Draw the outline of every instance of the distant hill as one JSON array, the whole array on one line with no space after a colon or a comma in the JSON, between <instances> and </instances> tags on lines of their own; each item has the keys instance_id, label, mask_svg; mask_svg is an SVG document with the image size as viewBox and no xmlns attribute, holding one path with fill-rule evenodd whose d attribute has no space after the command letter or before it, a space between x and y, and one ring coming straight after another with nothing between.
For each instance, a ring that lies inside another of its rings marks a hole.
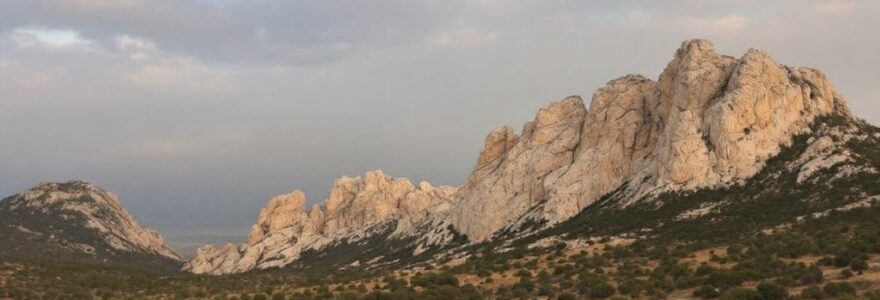
<instances>
[{"instance_id":1,"label":"distant hill","mask_svg":"<svg viewBox=\"0 0 880 300\"><path fill-rule=\"evenodd\" d=\"M174 270L178 268L180 257L164 243L162 236L156 232L139 226L131 215L124 209L116 196L84 181L75 180L61 183L42 183L18 194L10 196L0 201L0 245L0 255L14 260L21 259L41 261L64 260L112 266L133 267L149 270Z\"/></svg>"}]
</instances>

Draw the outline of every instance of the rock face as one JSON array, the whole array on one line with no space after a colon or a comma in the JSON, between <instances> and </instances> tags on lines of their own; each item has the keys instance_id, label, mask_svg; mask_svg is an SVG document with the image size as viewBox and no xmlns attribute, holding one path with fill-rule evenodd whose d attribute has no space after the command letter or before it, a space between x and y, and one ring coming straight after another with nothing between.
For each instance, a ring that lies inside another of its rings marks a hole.
<instances>
[{"instance_id":1,"label":"rock face","mask_svg":"<svg viewBox=\"0 0 880 300\"><path fill-rule=\"evenodd\" d=\"M448 212L449 219L456 229L476 241L484 240L497 230L513 222L537 204L545 200L546 191L543 181L548 174L560 168L571 164L580 139L581 130L586 110L580 97L573 96L552 104L540 110L534 120L525 125L520 136L516 136L510 126L492 131L486 139L486 143L475 168L467 183L454 196L459 204Z\"/></svg>"},{"instance_id":2,"label":"rock face","mask_svg":"<svg viewBox=\"0 0 880 300\"><path fill-rule=\"evenodd\" d=\"M849 115L844 102L821 72L805 68L792 68L776 64L766 53L754 48L738 59L717 54L712 44L704 40L692 40L684 42L657 82L637 75L630 75L611 81L594 95L588 111L579 99L572 97L541 109L535 121L527 123L520 137L512 135L509 128L492 131L472 176L455 196L459 204L448 217L456 229L474 241L485 241L501 229L528 221L546 221L552 224L567 220L605 195L627 183L626 191L633 194L632 200L657 191L695 188L732 183L751 177L796 134L804 132L815 118L836 111Z\"/></svg>"},{"instance_id":3,"label":"rock face","mask_svg":"<svg viewBox=\"0 0 880 300\"><path fill-rule=\"evenodd\" d=\"M301 194L284 195L272 201L262 213L247 246L203 249L187 269L197 273L225 273L289 264L305 249L318 249L332 240L351 236L385 220L398 219L396 231L400 236L418 236L420 245L413 253L418 255L426 247L448 244L454 235L464 235L472 243L490 240L500 232L517 231L535 224L552 225L569 219L613 191L623 194L614 205L625 206L662 192L728 185L744 181L757 173L797 135L810 130L810 124L819 117L832 114L850 117L849 109L824 74L817 70L779 65L761 50L752 49L739 58L717 54L712 44L704 40L691 40L683 42L656 82L639 75L628 75L611 81L594 94L588 110L579 96L571 96L540 109L533 121L526 122L518 136L510 126L491 131L466 183L456 191L451 188L432 189L428 184L415 188L408 181L392 180L381 174L368 174L362 178L344 178L337 181L324 207L315 207L307 215ZM803 172L803 177L846 158L813 159ZM829 151L829 145L814 152Z\"/></svg>"},{"instance_id":4,"label":"rock face","mask_svg":"<svg viewBox=\"0 0 880 300\"><path fill-rule=\"evenodd\" d=\"M449 187L433 187L425 181L416 186L404 178L392 178L380 171L373 171L356 178L342 177L335 182L323 207L316 204L307 213L305 196L302 192L296 191L273 198L261 212L257 223L252 227L248 242L241 245L227 245L221 248L210 246L201 247L193 260L184 265L185 270L200 274L217 274L234 273L287 265L299 258L301 253L308 250L320 249L335 241L360 239L371 235L370 227L396 221L395 233L400 235L412 233L414 229L413 225L426 217L432 207L449 203L456 189Z\"/></svg>"},{"instance_id":5,"label":"rock face","mask_svg":"<svg viewBox=\"0 0 880 300\"><path fill-rule=\"evenodd\" d=\"M61 183L42 183L21 193L9 197L0 202L0 231L14 229L6 237L11 235L22 236L23 240L14 241L6 250L18 247L23 251L37 251L57 246L66 252L97 256L96 258L105 260L112 256L131 254L151 256L166 260L177 261L181 258L166 245L161 235L152 230L141 227L128 212L124 210L118 198L114 195L86 182L77 180Z\"/></svg>"}]
</instances>

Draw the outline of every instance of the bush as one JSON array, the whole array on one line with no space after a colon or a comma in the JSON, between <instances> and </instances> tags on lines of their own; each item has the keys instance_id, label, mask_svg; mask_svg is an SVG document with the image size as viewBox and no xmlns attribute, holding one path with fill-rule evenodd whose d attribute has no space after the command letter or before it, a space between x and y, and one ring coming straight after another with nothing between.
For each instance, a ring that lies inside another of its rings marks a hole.
<instances>
[{"instance_id":1,"label":"bush","mask_svg":"<svg viewBox=\"0 0 880 300\"><path fill-rule=\"evenodd\" d=\"M574 295L570 293L561 293L557 299L558 300L575 300L579 299Z\"/></svg>"},{"instance_id":2,"label":"bush","mask_svg":"<svg viewBox=\"0 0 880 300\"><path fill-rule=\"evenodd\" d=\"M538 295L541 296L546 296L551 299L554 294L555 296L555 291L553 287L548 285L543 285L538 288Z\"/></svg>"},{"instance_id":3,"label":"bush","mask_svg":"<svg viewBox=\"0 0 880 300\"><path fill-rule=\"evenodd\" d=\"M484 278L491 277L492 273L491 271L483 269L481 269L476 272L477 277L478 276Z\"/></svg>"},{"instance_id":4,"label":"bush","mask_svg":"<svg viewBox=\"0 0 880 300\"><path fill-rule=\"evenodd\" d=\"M874 290L872 291L864 292L863 297L870 300L880 300L880 290Z\"/></svg>"},{"instance_id":5,"label":"bush","mask_svg":"<svg viewBox=\"0 0 880 300\"><path fill-rule=\"evenodd\" d=\"M806 272L800 279L801 283L807 285L820 283L824 281L824 277L823 273L819 267L815 265L811 265L806 271Z\"/></svg>"},{"instance_id":6,"label":"bush","mask_svg":"<svg viewBox=\"0 0 880 300\"><path fill-rule=\"evenodd\" d=\"M854 286L848 282L829 282L823 287L823 291L825 295L833 297L839 296L847 294L853 295L857 293Z\"/></svg>"},{"instance_id":7,"label":"bush","mask_svg":"<svg viewBox=\"0 0 880 300\"><path fill-rule=\"evenodd\" d=\"M518 277L526 278L530 278L532 277L532 273L530 271L523 269L519 269L514 275Z\"/></svg>"},{"instance_id":8,"label":"bush","mask_svg":"<svg viewBox=\"0 0 880 300\"><path fill-rule=\"evenodd\" d=\"M254 295L253 300L268 300L268 296L265 294L259 293L261 294L258 294Z\"/></svg>"},{"instance_id":9,"label":"bush","mask_svg":"<svg viewBox=\"0 0 880 300\"><path fill-rule=\"evenodd\" d=\"M628 295L634 298L638 298L642 293L643 289L644 291L647 284L648 283L641 280L635 279L627 279L618 285L617 289L620 294Z\"/></svg>"},{"instance_id":10,"label":"bush","mask_svg":"<svg viewBox=\"0 0 880 300\"><path fill-rule=\"evenodd\" d=\"M710 286L701 286L701 287L697 289L693 292L693 296L696 297L704 299L710 299L717 298L720 296L720 292L717 288Z\"/></svg>"},{"instance_id":11,"label":"bush","mask_svg":"<svg viewBox=\"0 0 880 300\"><path fill-rule=\"evenodd\" d=\"M722 295L720 299L725 300L761 300L759 293L755 289L745 288L734 288L727 291Z\"/></svg>"},{"instance_id":12,"label":"bush","mask_svg":"<svg viewBox=\"0 0 880 300\"><path fill-rule=\"evenodd\" d=\"M823 290L816 286L812 286L803 290L801 294L801 298L808 299L813 299L817 300L822 299L825 297Z\"/></svg>"},{"instance_id":13,"label":"bush","mask_svg":"<svg viewBox=\"0 0 880 300\"><path fill-rule=\"evenodd\" d=\"M273 300L286 300L286 297L282 294L279 291L278 293L274 293L271 298Z\"/></svg>"},{"instance_id":14,"label":"bush","mask_svg":"<svg viewBox=\"0 0 880 300\"><path fill-rule=\"evenodd\" d=\"M411 284L422 287L441 286L458 286L459 283L458 280L454 275L447 273L438 274L434 273L430 273L415 277L411 280Z\"/></svg>"},{"instance_id":15,"label":"bush","mask_svg":"<svg viewBox=\"0 0 880 300\"><path fill-rule=\"evenodd\" d=\"M590 297L593 298L603 299L615 295L615 287L610 284L606 282L602 282L595 285L590 288Z\"/></svg>"},{"instance_id":16,"label":"bush","mask_svg":"<svg viewBox=\"0 0 880 300\"><path fill-rule=\"evenodd\" d=\"M513 288L522 289L528 292L532 292L535 288L536 287L535 283L530 280L529 278L523 277L521 277L519 282L514 285Z\"/></svg>"},{"instance_id":17,"label":"bush","mask_svg":"<svg viewBox=\"0 0 880 300\"><path fill-rule=\"evenodd\" d=\"M864 260L862 259L856 259L850 262L850 269L855 272L862 272L868 269L869 267L868 263Z\"/></svg>"},{"instance_id":18,"label":"bush","mask_svg":"<svg viewBox=\"0 0 880 300\"><path fill-rule=\"evenodd\" d=\"M773 283L766 282L762 282L757 286L757 290L762 300L780 300L788 298L788 291L783 287Z\"/></svg>"}]
</instances>

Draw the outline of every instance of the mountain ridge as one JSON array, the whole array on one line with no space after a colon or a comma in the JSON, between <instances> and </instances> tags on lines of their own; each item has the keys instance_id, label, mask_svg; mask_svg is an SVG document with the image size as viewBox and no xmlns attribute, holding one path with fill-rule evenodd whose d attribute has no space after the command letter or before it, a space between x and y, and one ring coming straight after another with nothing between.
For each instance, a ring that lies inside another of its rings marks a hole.
<instances>
[{"instance_id":1,"label":"mountain ridge","mask_svg":"<svg viewBox=\"0 0 880 300\"><path fill-rule=\"evenodd\" d=\"M611 81L594 94L588 110L579 96L571 96L541 108L533 120L525 124L519 135L509 126L490 131L467 183L446 195L447 199L420 208L421 218L404 218L409 230L396 230L390 235L381 227L404 219L392 214L361 216L340 215L343 222L350 217L362 228L358 232L324 235L322 241L294 249L284 246L293 243L303 245L296 233L268 235L260 229L246 244L225 246L222 250L205 246L184 269L196 273L221 274L285 266L295 263L302 253L375 239L380 236L391 244L401 244L394 256L418 256L429 252L442 257L470 244L492 242L517 231L520 236L550 228L573 218L611 193L618 194L617 203L623 207L668 192L730 186L747 180L762 170L767 162L792 143L796 136L810 132L810 127L818 117L833 115L854 119L845 102L822 72L808 68L794 68L778 64L762 50L750 49L740 58L717 54L711 42L697 39L684 41L656 82L639 75L627 75ZM359 266L364 261L395 263L401 261L380 255L348 262ZM385 189L367 199L399 198ZM274 246L289 251L254 246L261 240L273 240ZM833 166L833 159L825 163L813 163L813 172ZM259 262L267 252L270 257L283 257L281 261ZM280 213L278 225L290 222Z\"/></svg>"}]
</instances>

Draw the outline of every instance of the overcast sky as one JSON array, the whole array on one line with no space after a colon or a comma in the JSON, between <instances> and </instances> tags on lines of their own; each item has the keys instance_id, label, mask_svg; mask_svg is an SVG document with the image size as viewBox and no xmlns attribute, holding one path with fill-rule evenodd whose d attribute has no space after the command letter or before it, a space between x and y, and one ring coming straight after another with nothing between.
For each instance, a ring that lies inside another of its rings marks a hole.
<instances>
[{"instance_id":1,"label":"overcast sky","mask_svg":"<svg viewBox=\"0 0 880 300\"><path fill-rule=\"evenodd\" d=\"M581 1L406 0L390 1L314 0L274 1L84 0L44 1L0 1L0 194L10 195L42 181L82 178L116 193L142 224L158 229L177 245L242 238L264 204L271 196L295 189L304 189L310 202L322 202L335 178L381 168L391 175L457 186L467 178L488 130L507 124L519 127L544 104L576 93L587 98L608 80L633 72L656 78L683 39L699 37L714 41L718 50L738 57L750 47L764 48L782 64L817 67L829 74L858 116L880 124L880 33L880 1L763 1L751 0Z\"/></svg>"}]
</instances>

